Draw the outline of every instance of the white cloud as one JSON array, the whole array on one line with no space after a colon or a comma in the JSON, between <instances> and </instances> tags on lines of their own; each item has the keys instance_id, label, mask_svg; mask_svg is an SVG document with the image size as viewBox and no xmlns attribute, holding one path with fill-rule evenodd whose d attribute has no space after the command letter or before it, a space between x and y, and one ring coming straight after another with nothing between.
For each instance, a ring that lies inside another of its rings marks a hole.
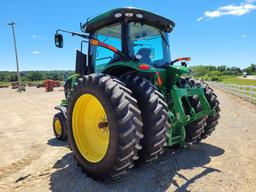
<instances>
[{"instance_id":1,"label":"white cloud","mask_svg":"<svg viewBox=\"0 0 256 192\"><path fill-rule=\"evenodd\" d=\"M220 7L215 10L211 11L206 11L203 16L198 18L197 20L199 21L203 19L204 18L215 18L220 17L226 15L232 15L239 16L250 13L251 11L256 10L256 5L255 5L248 3L241 3L240 5L236 5L232 4ZM247 0L250 1L256 1L256 0Z\"/></svg>"},{"instance_id":2,"label":"white cloud","mask_svg":"<svg viewBox=\"0 0 256 192\"><path fill-rule=\"evenodd\" d=\"M242 37L245 38L247 37L247 34L242 34Z\"/></svg>"},{"instance_id":3,"label":"white cloud","mask_svg":"<svg viewBox=\"0 0 256 192\"><path fill-rule=\"evenodd\" d=\"M36 51L32 51L32 54L40 54L40 51L34 50Z\"/></svg>"}]
</instances>

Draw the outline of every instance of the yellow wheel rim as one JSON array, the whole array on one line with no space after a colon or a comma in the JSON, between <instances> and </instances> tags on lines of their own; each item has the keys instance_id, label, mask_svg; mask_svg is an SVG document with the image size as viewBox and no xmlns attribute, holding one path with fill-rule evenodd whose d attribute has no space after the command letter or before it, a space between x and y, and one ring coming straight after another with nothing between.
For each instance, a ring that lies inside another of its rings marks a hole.
<instances>
[{"instance_id":1,"label":"yellow wheel rim","mask_svg":"<svg viewBox=\"0 0 256 192\"><path fill-rule=\"evenodd\" d=\"M78 98L76 102L73 110L72 119L72 129L76 145L82 156L87 160L94 163L101 161L104 157L107 151L109 144L109 131L106 113L102 105L98 99L94 96L90 94L84 94Z\"/></svg>"},{"instance_id":2,"label":"yellow wheel rim","mask_svg":"<svg viewBox=\"0 0 256 192\"><path fill-rule=\"evenodd\" d=\"M57 135L60 136L62 132L62 130L61 121L58 119L57 118L54 122L54 128Z\"/></svg>"}]
</instances>

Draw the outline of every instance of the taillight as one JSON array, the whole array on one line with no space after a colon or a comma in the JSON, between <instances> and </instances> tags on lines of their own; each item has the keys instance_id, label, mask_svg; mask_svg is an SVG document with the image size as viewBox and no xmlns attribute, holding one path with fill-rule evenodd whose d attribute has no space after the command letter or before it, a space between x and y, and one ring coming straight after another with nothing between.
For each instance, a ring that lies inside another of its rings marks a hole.
<instances>
[{"instance_id":1,"label":"taillight","mask_svg":"<svg viewBox=\"0 0 256 192\"><path fill-rule=\"evenodd\" d=\"M150 66L145 64L141 64L140 66L139 64L139 69L143 70L147 70L150 69Z\"/></svg>"}]
</instances>

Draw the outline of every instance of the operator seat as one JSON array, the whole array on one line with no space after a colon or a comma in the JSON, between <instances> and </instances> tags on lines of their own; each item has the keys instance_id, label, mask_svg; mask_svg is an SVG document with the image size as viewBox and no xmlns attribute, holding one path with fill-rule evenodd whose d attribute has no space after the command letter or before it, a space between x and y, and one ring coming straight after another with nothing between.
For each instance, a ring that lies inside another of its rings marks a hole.
<instances>
[{"instance_id":1,"label":"operator seat","mask_svg":"<svg viewBox=\"0 0 256 192\"><path fill-rule=\"evenodd\" d=\"M115 62L120 59L120 55L116 53L114 53L113 58L107 63L110 64L111 64Z\"/></svg>"},{"instance_id":2,"label":"operator seat","mask_svg":"<svg viewBox=\"0 0 256 192\"><path fill-rule=\"evenodd\" d=\"M139 49L136 55L141 55L142 59L141 57L140 62L148 64L151 64L150 53L151 55L151 49L149 48L142 48L140 49Z\"/></svg>"}]
</instances>

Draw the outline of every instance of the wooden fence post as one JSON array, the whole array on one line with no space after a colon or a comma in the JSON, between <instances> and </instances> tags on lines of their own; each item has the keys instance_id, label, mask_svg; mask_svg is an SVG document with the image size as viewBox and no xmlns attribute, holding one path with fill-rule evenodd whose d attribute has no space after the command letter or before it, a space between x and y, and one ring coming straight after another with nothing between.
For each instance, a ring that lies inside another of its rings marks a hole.
<instances>
[{"instance_id":1,"label":"wooden fence post","mask_svg":"<svg viewBox=\"0 0 256 192\"><path fill-rule=\"evenodd\" d=\"M243 97L244 101L246 97L246 88L244 84L243 86Z\"/></svg>"},{"instance_id":2,"label":"wooden fence post","mask_svg":"<svg viewBox=\"0 0 256 192\"><path fill-rule=\"evenodd\" d=\"M252 91L253 93L253 88L251 84L250 86L250 102L253 102L253 96Z\"/></svg>"}]
</instances>

